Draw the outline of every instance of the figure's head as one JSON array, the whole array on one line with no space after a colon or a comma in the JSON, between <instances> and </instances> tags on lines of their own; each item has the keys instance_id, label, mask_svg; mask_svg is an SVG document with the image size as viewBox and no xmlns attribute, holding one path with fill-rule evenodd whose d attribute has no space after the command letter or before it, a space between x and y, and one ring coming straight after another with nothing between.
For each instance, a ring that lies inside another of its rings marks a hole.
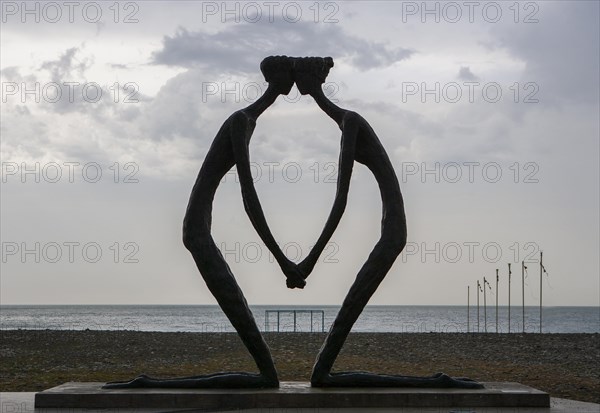
<instances>
[{"instance_id":1,"label":"figure's head","mask_svg":"<svg viewBox=\"0 0 600 413\"><path fill-rule=\"evenodd\" d=\"M270 56L262 60L260 65L260 69L265 79L271 87L273 87L281 94L285 95L289 94L294 82L293 69L293 59L286 56Z\"/></svg>"},{"instance_id":2,"label":"figure's head","mask_svg":"<svg viewBox=\"0 0 600 413\"><path fill-rule=\"evenodd\" d=\"M325 81L330 69L334 66L333 59L330 57L305 57L303 58L294 58L294 76L296 84L301 94L304 95L309 94L317 89L320 89L322 85Z\"/></svg>"}]
</instances>

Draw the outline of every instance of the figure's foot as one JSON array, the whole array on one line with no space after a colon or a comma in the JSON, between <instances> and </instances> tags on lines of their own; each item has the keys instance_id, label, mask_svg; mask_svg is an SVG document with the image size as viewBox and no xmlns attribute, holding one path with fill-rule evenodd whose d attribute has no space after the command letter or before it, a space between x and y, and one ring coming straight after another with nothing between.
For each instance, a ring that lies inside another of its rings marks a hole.
<instances>
[{"instance_id":1,"label":"figure's foot","mask_svg":"<svg viewBox=\"0 0 600 413\"><path fill-rule=\"evenodd\" d=\"M463 377L452 377L444 373L439 372L430 377L430 378L434 380L435 385L430 387L451 388L459 388L480 389L484 388L484 385L476 381L469 378Z\"/></svg>"},{"instance_id":2,"label":"figure's foot","mask_svg":"<svg viewBox=\"0 0 600 413\"><path fill-rule=\"evenodd\" d=\"M166 379L156 379L143 374L129 381L119 381L106 383L102 388L107 389L149 388L275 388L279 387L279 380L275 377L269 377L260 374L242 373L217 373L215 374L180 378Z\"/></svg>"},{"instance_id":3,"label":"figure's foot","mask_svg":"<svg viewBox=\"0 0 600 413\"><path fill-rule=\"evenodd\" d=\"M102 386L103 389L115 389L132 388L149 387L145 385L148 384L155 380L148 376L143 374L142 374L137 377L129 381L119 381L109 382Z\"/></svg>"},{"instance_id":4,"label":"figure's foot","mask_svg":"<svg viewBox=\"0 0 600 413\"><path fill-rule=\"evenodd\" d=\"M443 373L437 373L428 377L421 377L394 375L380 375L362 372L341 372L337 373L326 374L317 376L313 374L311 381L312 387L410 387L433 388L454 388L477 389L485 388L482 384L467 378L453 378Z\"/></svg>"}]
</instances>

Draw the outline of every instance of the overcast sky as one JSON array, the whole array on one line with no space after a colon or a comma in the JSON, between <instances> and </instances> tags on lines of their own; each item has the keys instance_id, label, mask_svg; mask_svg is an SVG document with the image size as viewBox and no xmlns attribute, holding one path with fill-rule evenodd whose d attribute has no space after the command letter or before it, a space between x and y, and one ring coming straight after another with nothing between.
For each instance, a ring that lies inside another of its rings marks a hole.
<instances>
[{"instance_id":1,"label":"overcast sky","mask_svg":"<svg viewBox=\"0 0 600 413\"><path fill-rule=\"evenodd\" d=\"M409 243L370 302L375 305L467 304L467 286L475 303L477 280L491 282L488 298L496 294L496 268L500 276L499 303L507 304L509 262L512 267L512 299L515 304L521 300L521 261L526 260L525 304L539 304L539 252L544 252L544 305L599 305L599 3L595 1L484 2L268 2L234 3L188 1L35 3L2 1L1 52L2 99L1 304L215 304L181 239L182 221L191 188L207 151L222 122L234 111L249 105L267 87L258 66L266 55L331 56L335 63L323 88L338 105L359 112L372 126L392 159L405 198ZM295 87L287 98L282 97L260 117L249 148L257 189L271 229L288 256L296 261L305 256L323 227L334 197L340 131L309 97L300 97ZM214 201L213 235L251 304L340 304L379 236L381 203L376 182L366 167L356 165L348 205L340 225L303 290L287 290L284 277L255 232L244 211L239 186L233 172L226 177Z\"/></svg>"}]
</instances>

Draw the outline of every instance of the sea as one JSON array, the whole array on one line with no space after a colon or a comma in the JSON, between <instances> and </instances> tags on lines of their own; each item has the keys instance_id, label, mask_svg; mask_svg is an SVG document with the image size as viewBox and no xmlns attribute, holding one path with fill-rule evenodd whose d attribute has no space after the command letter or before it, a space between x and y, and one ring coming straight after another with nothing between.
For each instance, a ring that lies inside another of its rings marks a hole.
<instances>
[{"instance_id":1,"label":"sea","mask_svg":"<svg viewBox=\"0 0 600 413\"><path fill-rule=\"evenodd\" d=\"M31 330L113 330L175 332L231 332L235 331L219 307L211 305L2 305L0 309L0 330L26 329ZM508 307L502 305L496 313L495 307L479 307L479 317L477 317L477 307L457 306L367 306L353 327L352 332L453 333L479 332L498 333L540 333L540 311L538 307L511 307L509 327ZM328 331L338 312L340 306L250 306L257 324L262 332L317 332ZM541 332L546 333L600 333L600 307L543 307L542 312Z\"/></svg>"}]
</instances>

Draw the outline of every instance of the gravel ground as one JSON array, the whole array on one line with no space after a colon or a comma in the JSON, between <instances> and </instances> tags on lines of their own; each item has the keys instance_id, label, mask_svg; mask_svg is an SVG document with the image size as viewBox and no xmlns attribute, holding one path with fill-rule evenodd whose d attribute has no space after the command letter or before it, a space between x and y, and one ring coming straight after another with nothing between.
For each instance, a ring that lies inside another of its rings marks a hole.
<instances>
[{"instance_id":1,"label":"gravel ground","mask_svg":"<svg viewBox=\"0 0 600 413\"><path fill-rule=\"evenodd\" d=\"M505 381L518 382L546 391L553 397L600 403L600 334L524 334L380 333L351 333L335 365L335 371L359 370L390 374L427 375L440 371L453 375L465 376L482 381ZM175 333L115 331L2 330L0 334L0 391L38 391L69 381L104 381L129 379L141 373L162 377L188 376L223 371L257 371L254 363L235 333ZM266 333L265 337L272 351L281 380L308 380L314 360L325 336L320 333Z\"/></svg>"}]
</instances>

